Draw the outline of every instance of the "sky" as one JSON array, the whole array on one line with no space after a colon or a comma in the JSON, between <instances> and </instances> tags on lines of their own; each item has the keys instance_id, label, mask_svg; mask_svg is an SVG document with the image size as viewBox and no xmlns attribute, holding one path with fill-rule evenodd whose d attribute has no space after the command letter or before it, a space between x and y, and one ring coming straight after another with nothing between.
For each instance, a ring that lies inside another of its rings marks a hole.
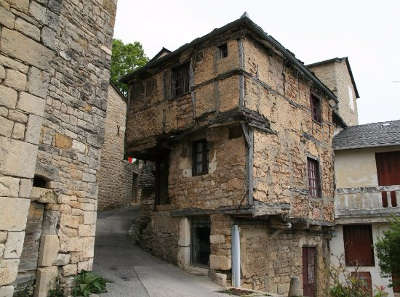
<instances>
[{"instance_id":1,"label":"sky","mask_svg":"<svg viewBox=\"0 0 400 297\"><path fill-rule=\"evenodd\" d=\"M336 57L348 56L360 96L357 100L360 124L400 119L400 1L396 0L348 0L320 1L308 0L263 0L210 0L192 1L188 0L146 1L119 0L118 5L114 38L120 39L125 43L138 41L143 45L146 55L151 59L163 46L172 51L184 44L238 18L246 11L251 19L291 51L301 60L307 64Z\"/></svg>"}]
</instances>

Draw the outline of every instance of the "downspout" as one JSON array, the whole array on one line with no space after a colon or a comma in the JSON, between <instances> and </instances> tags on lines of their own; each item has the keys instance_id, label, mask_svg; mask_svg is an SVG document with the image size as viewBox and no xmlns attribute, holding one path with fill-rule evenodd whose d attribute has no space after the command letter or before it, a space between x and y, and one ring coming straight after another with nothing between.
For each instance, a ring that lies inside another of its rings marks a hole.
<instances>
[{"instance_id":1,"label":"downspout","mask_svg":"<svg viewBox=\"0 0 400 297\"><path fill-rule=\"evenodd\" d=\"M232 228L232 241L231 245L232 255L232 286L236 288L240 288L241 277L240 272L240 262L241 264L240 257L240 237L238 225L233 225Z\"/></svg>"}]
</instances>

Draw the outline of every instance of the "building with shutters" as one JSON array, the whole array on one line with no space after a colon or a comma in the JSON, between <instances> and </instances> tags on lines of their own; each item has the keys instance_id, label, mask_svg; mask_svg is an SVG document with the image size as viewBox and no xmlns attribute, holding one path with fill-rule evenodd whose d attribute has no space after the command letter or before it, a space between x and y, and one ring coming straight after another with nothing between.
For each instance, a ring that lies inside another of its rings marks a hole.
<instances>
[{"instance_id":1,"label":"building with shutters","mask_svg":"<svg viewBox=\"0 0 400 297\"><path fill-rule=\"evenodd\" d=\"M329 242L334 221L334 158L332 142L336 126L343 122L342 116L337 112L338 96L288 50L245 16L185 45L173 52L164 49L145 66L124 77L122 81L129 85L126 137L126 155L154 164L147 168L142 193L143 215L137 223L136 237L140 245L157 255L188 270L204 271L220 284L231 284L287 295L292 282L300 284L297 295L312 296L325 296L330 251Z\"/></svg>"},{"instance_id":2,"label":"building with shutters","mask_svg":"<svg viewBox=\"0 0 400 297\"><path fill-rule=\"evenodd\" d=\"M335 136L333 143L335 151L335 170L336 180L335 211L336 231L331 241L332 259L333 265L340 259L349 271L354 271L358 265L358 273L361 278L365 279L371 288L382 285L388 287L390 280L381 277L379 265L373 246L388 228L388 218L393 215L400 215L400 121L392 121L348 127ZM399 288L392 289L388 288L389 296L399 296Z\"/></svg>"}]
</instances>

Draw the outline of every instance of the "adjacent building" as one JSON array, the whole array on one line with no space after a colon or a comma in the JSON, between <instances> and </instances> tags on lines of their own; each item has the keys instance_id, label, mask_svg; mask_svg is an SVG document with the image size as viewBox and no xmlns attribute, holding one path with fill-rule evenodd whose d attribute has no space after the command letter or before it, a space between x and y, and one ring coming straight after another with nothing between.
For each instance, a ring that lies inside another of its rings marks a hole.
<instances>
[{"instance_id":1,"label":"adjacent building","mask_svg":"<svg viewBox=\"0 0 400 297\"><path fill-rule=\"evenodd\" d=\"M400 121L392 121L348 127L335 136L333 144L335 151L335 171L336 179L335 212L336 230L331 242L332 256L332 263L337 265L339 261L344 264L349 272L357 270L360 277L366 280L372 290L377 286L383 286L388 287L390 280L382 277L380 273L379 263L373 246L388 228L388 217L395 215L400 215ZM399 288L386 288L390 296L399 295Z\"/></svg>"},{"instance_id":2,"label":"adjacent building","mask_svg":"<svg viewBox=\"0 0 400 297\"><path fill-rule=\"evenodd\" d=\"M334 156L332 141L338 121L344 121L335 111L341 99L288 50L244 15L239 19L171 52L164 50L145 66L124 77L122 81L129 85L126 137L126 154L149 163L142 192L143 216L140 221L140 244L155 254L184 268L203 267L220 284L230 284L282 294L288 294L290 283L300 283L298 295L311 296L323 296L327 283L326 271L329 266L331 229L334 225Z\"/></svg>"}]
</instances>

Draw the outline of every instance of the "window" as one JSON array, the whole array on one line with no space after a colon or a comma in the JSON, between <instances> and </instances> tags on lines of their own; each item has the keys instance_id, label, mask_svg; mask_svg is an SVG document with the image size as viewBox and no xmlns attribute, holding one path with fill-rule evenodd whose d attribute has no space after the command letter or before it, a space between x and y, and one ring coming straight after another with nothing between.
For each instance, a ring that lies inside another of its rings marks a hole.
<instances>
[{"instance_id":1,"label":"window","mask_svg":"<svg viewBox=\"0 0 400 297\"><path fill-rule=\"evenodd\" d=\"M321 108L321 102L319 98L314 95L311 95L310 99L310 103L312 115L312 119L317 122L320 123L322 122L322 118L321 113L322 115Z\"/></svg>"},{"instance_id":2,"label":"window","mask_svg":"<svg viewBox=\"0 0 400 297\"><path fill-rule=\"evenodd\" d=\"M153 95L155 90L156 90L156 80L154 79L150 79L146 81L146 86L145 93L146 91L146 96L151 96Z\"/></svg>"},{"instance_id":3,"label":"window","mask_svg":"<svg viewBox=\"0 0 400 297\"><path fill-rule=\"evenodd\" d=\"M346 266L375 266L374 257L372 234L372 230L371 225L344 225L343 228L343 234L345 254L345 260Z\"/></svg>"},{"instance_id":4,"label":"window","mask_svg":"<svg viewBox=\"0 0 400 297\"><path fill-rule=\"evenodd\" d=\"M184 94L189 92L189 63L186 63L172 70L172 86L173 96L180 96Z\"/></svg>"},{"instance_id":5,"label":"window","mask_svg":"<svg viewBox=\"0 0 400 297\"><path fill-rule=\"evenodd\" d=\"M309 181L309 191L311 196L316 198L321 197L321 185L319 167L319 163L318 161L311 158L307 158L308 179Z\"/></svg>"},{"instance_id":6,"label":"window","mask_svg":"<svg viewBox=\"0 0 400 297\"><path fill-rule=\"evenodd\" d=\"M379 186L383 186L400 185L400 151L395 151L393 152L376 153L375 157L376 159L377 170L378 178L378 182ZM387 192L386 190L381 193L382 197L382 206L385 208L389 207L388 201L390 198L391 206L394 207L398 207L398 194L396 194L396 191Z\"/></svg>"},{"instance_id":7,"label":"window","mask_svg":"<svg viewBox=\"0 0 400 297\"><path fill-rule=\"evenodd\" d=\"M207 140L201 140L193 143L192 152L192 175L194 176L206 174L208 173L208 145L206 141Z\"/></svg>"},{"instance_id":8,"label":"window","mask_svg":"<svg viewBox=\"0 0 400 297\"><path fill-rule=\"evenodd\" d=\"M228 55L228 48L226 42L225 44L218 46L219 54L219 58L222 58L220 59L227 57Z\"/></svg>"},{"instance_id":9,"label":"window","mask_svg":"<svg viewBox=\"0 0 400 297\"><path fill-rule=\"evenodd\" d=\"M50 180L45 177L44 177L40 175L34 175L33 183L33 187L45 188L49 188L49 184Z\"/></svg>"}]
</instances>

